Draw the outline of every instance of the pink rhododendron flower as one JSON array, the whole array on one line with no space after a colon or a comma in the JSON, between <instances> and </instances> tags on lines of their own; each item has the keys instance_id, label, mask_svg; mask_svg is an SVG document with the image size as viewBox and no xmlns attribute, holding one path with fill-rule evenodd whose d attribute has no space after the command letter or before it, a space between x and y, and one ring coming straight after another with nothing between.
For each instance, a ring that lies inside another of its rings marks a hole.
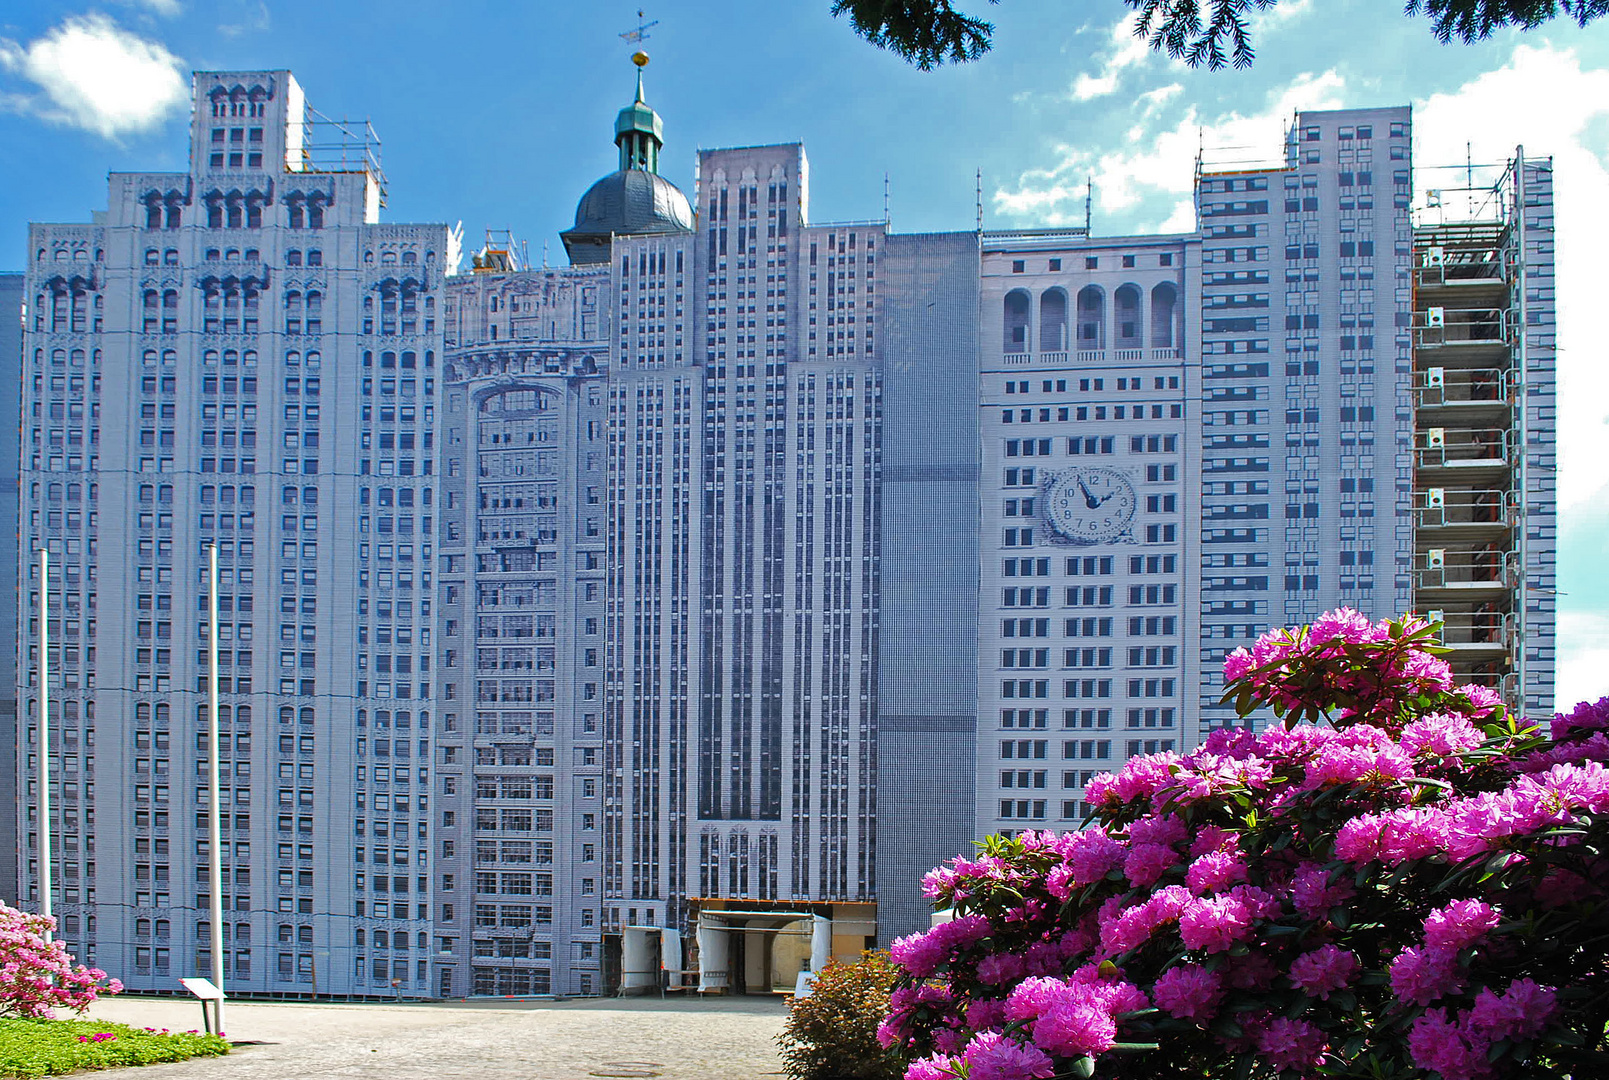
<instances>
[{"instance_id":1,"label":"pink rhododendron flower","mask_svg":"<svg viewBox=\"0 0 1609 1080\"><path fill-rule=\"evenodd\" d=\"M946 1055L937 1054L911 1062L904 1075L904 1080L954 1080L961 1073L961 1065L958 1060Z\"/></svg>"},{"instance_id":2,"label":"pink rhododendron flower","mask_svg":"<svg viewBox=\"0 0 1609 1080\"><path fill-rule=\"evenodd\" d=\"M1019 1042L997 1032L990 1031L977 1034L966 1047L964 1057L969 1067L968 1080L1042 1080L1055 1075L1054 1061L1039 1048Z\"/></svg>"},{"instance_id":3,"label":"pink rhododendron flower","mask_svg":"<svg viewBox=\"0 0 1609 1080\"><path fill-rule=\"evenodd\" d=\"M1344 607L1320 615L1311 625L1309 636L1311 640L1318 642L1329 642L1335 639L1356 644L1383 640L1386 636L1384 626L1376 626L1368 617L1353 609Z\"/></svg>"},{"instance_id":4,"label":"pink rhododendron flower","mask_svg":"<svg viewBox=\"0 0 1609 1080\"><path fill-rule=\"evenodd\" d=\"M1102 880L1110 871L1121 868L1126 856L1126 847L1123 843L1096 830L1085 830L1072 835L1062 852L1073 885L1084 886Z\"/></svg>"},{"instance_id":5,"label":"pink rhododendron flower","mask_svg":"<svg viewBox=\"0 0 1609 1080\"><path fill-rule=\"evenodd\" d=\"M1488 1041L1449 1019L1445 1010L1432 1008L1415 1020L1408 1041L1411 1059L1418 1067L1440 1073L1443 1080L1483 1080L1494 1075L1492 1065L1487 1059Z\"/></svg>"},{"instance_id":6,"label":"pink rhododendron flower","mask_svg":"<svg viewBox=\"0 0 1609 1080\"><path fill-rule=\"evenodd\" d=\"M1306 864L1298 868L1291 881L1291 897L1293 905L1303 917L1314 920L1327 918L1331 909L1344 903L1355 895L1355 889L1351 882L1343 880L1330 885L1330 873L1323 867L1316 864Z\"/></svg>"},{"instance_id":7,"label":"pink rhododendron flower","mask_svg":"<svg viewBox=\"0 0 1609 1080\"><path fill-rule=\"evenodd\" d=\"M1209 952L1222 952L1248 937L1252 918L1244 903L1230 896L1220 896L1204 899L1197 899L1180 915L1179 924L1180 936L1187 948Z\"/></svg>"},{"instance_id":8,"label":"pink rhododendron flower","mask_svg":"<svg viewBox=\"0 0 1609 1080\"><path fill-rule=\"evenodd\" d=\"M1493 1041L1503 1039L1522 1040L1534 1038L1543 1031L1556 1009L1556 995L1552 988L1541 986L1529 978L1514 981L1503 994L1496 994L1489 988L1481 990L1469 1017L1469 1027Z\"/></svg>"},{"instance_id":9,"label":"pink rhododendron flower","mask_svg":"<svg viewBox=\"0 0 1609 1080\"><path fill-rule=\"evenodd\" d=\"M1073 1058L1104 1053L1116 1043L1116 1024L1111 1014L1092 999L1082 998L1059 1002L1033 1023L1033 1038L1037 1046L1059 1056Z\"/></svg>"},{"instance_id":10,"label":"pink rhododendron flower","mask_svg":"<svg viewBox=\"0 0 1609 1080\"><path fill-rule=\"evenodd\" d=\"M1129 840L1132 845L1152 844L1168 846L1177 844L1189 838L1190 830L1183 820L1176 815L1169 814L1143 818L1133 823L1129 828Z\"/></svg>"},{"instance_id":11,"label":"pink rhododendron flower","mask_svg":"<svg viewBox=\"0 0 1609 1080\"><path fill-rule=\"evenodd\" d=\"M1220 974L1197 965L1185 964L1170 969L1162 974L1154 985L1153 994L1157 1007L1178 1018L1191 1020L1204 1026L1216 1015L1225 991Z\"/></svg>"},{"instance_id":12,"label":"pink rhododendron flower","mask_svg":"<svg viewBox=\"0 0 1609 1080\"><path fill-rule=\"evenodd\" d=\"M1552 737L1557 740L1582 736L1595 731L1609 731L1609 695L1594 702L1580 702L1569 714L1557 713L1551 725Z\"/></svg>"},{"instance_id":13,"label":"pink rhododendron flower","mask_svg":"<svg viewBox=\"0 0 1609 1080\"><path fill-rule=\"evenodd\" d=\"M1195 860L1186 871L1186 885L1194 893L1198 895L1223 889L1233 884L1247 880L1247 867L1239 855L1221 851L1211 851Z\"/></svg>"},{"instance_id":14,"label":"pink rhododendron flower","mask_svg":"<svg viewBox=\"0 0 1609 1080\"><path fill-rule=\"evenodd\" d=\"M1130 882L1137 887L1146 887L1155 883L1167 870L1181 861L1181 855L1172 848L1161 844L1143 843L1131 848L1124 862L1124 872Z\"/></svg>"},{"instance_id":15,"label":"pink rhododendron flower","mask_svg":"<svg viewBox=\"0 0 1609 1080\"><path fill-rule=\"evenodd\" d=\"M1329 1046L1328 1038L1322 1030L1306 1020L1278 1017L1269 1021L1256 1036L1256 1044L1275 1068L1292 1070L1305 1074L1320 1065Z\"/></svg>"},{"instance_id":16,"label":"pink rhododendron flower","mask_svg":"<svg viewBox=\"0 0 1609 1080\"><path fill-rule=\"evenodd\" d=\"M929 976L950 959L955 950L987 937L991 931L988 920L981 915L971 914L939 925L926 932L897 939L890 948L890 958L915 976Z\"/></svg>"},{"instance_id":17,"label":"pink rhododendron flower","mask_svg":"<svg viewBox=\"0 0 1609 1080\"><path fill-rule=\"evenodd\" d=\"M1483 726L1502 714L1497 695L1483 687L1455 687L1417 619L1378 622L1343 608L1304 628L1271 630L1227 662L1236 693L1276 710L1275 721L1212 731L1195 752L1137 757L1088 787L1095 826L1071 833L1028 830L928 874L924 888L976 921L900 940L894 951L905 970L879 1039L923 1060L912 1080L1041 1080L1070 1074L1077 1059L1110 1051L1117 1039L1161 1046L1094 1070L1143 1073L1155 1054L1160 1074L1179 1069L1182 1053L1202 1075L1231 1075L1243 1068L1293 1077L1359 1069L1359 1045L1401 1068L1446 1080L1490 1080L1546 1068L1537 1039L1592 1037L1580 988L1573 968L1551 969L1504 911L1532 912L1605 896L1609 859L1597 856L1609 816L1609 698L1560 716L1556 743L1532 729L1487 738ZM1573 947L1595 948L1574 919L1555 921ZM1188 1024L1209 1030L1176 1044L1168 1032ZM1134 986L1122 971L1160 973Z\"/></svg>"},{"instance_id":18,"label":"pink rhododendron flower","mask_svg":"<svg viewBox=\"0 0 1609 1080\"><path fill-rule=\"evenodd\" d=\"M1428 1005L1462 988L1464 974L1457 962L1456 953L1447 949L1425 948L1407 948L1389 964L1390 984L1394 994L1403 1000L1422 1005Z\"/></svg>"},{"instance_id":19,"label":"pink rhododendron flower","mask_svg":"<svg viewBox=\"0 0 1609 1080\"><path fill-rule=\"evenodd\" d=\"M1359 969L1359 963L1355 953L1331 944L1327 944L1296 957L1290 964L1289 977L1291 983L1308 994L1321 1000L1327 1000L1332 992L1343 989L1348 985Z\"/></svg>"},{"instance_id":20,"label":"pink rhododendron flower","mask_svg":"<svg viewBox=\"0 0 1609 1080\"><path fill-rule=\"evenodd\" d=\"M1484 734L1465 717L1445 714L1433 714L1411 722L1404 727L1399 741L1403 750L1417 757L1446 757L1476 749L1486 740Z\"/></svg>"},{"instance_id":21,"label":"pink rhododendron flower","mask_svg":"<svg viewBox=\"0 0 1609 1080\"><path fill-rule=\"evenodd\" d=\"M1024 959L1012 953L999 952L990 954L978 962L976 972L978 979L984 983L997 986L1015 983L1023 977L1026 967Z\"/></svg>"},{"instance_id":22,"label":"pink rhododendron flower","mask_svg":"<svg viewBox=\"0 0 1609 1080\"><path fill-rule=\"evenodd\" d=\"M1425 920L1425 942L1428 947L1457 951L1475 944L1500 922L1501 914L1498 909L1482 901L1467 899L1454 901L1430 914Z\"/></svg>"}]
</instances>

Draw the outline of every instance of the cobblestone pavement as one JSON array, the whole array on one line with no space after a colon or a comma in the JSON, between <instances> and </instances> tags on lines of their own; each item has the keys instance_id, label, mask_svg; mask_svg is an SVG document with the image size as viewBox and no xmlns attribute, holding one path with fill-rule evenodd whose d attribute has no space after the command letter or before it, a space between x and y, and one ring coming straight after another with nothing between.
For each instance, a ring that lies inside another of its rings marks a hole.
<instances>
[{"instance_id":1,"label":"cobblestone pavement","mask_svg":"<svg viewBox=\"0 0 1609 1080\"><path fill-rule=\"evenodd\" d=\"M562 1002L507 1002L436 1005L228 1003L224 1026L231 1042L246 1043L229 1056L140 1068L138 1080L290 1080L337 1077L418 1080L459 1077L558 1080L602 1078L685 1080L760 1080L781 1075L775 1040L786 1014L783 999L762 997L691 999L675 996ZM190 1000L122 996L99 1001L86 1015L132 1025L187 1030L201 1025L200 1004ZM136 1070L110 1070L102 1076L132 1079Z\"/></svg>"}]
</instances>

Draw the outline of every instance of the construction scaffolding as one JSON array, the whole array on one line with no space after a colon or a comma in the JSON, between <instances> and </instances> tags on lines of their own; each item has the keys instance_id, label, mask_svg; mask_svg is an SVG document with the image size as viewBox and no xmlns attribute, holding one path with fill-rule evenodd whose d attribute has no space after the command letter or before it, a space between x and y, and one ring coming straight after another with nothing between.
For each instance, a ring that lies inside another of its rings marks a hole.
<instances>
[{"instance_id":1,"label":"construction scaffolding","mask_svg":"<svg viewBox=\"0 0 1609 1080\"><path fill-rule=\"evenodd\" d=\"M1551 299L1551 163L1527 161L1519 150L1505 166L1456 166L1455 186L1428 189L1414 211L1413 344L1415 553L1412 568L1415 610L1442 625L1442 640L1457 678L1496 688L1512 710L1534 713L1552 709L1554 459L1552 427L1534 430L1540 394L1551 416L1553 377L1551 308L1545 320L1545 355L1530 355L1541 321L1526 314L1537 271L1545 273ZM1526 187L1546 175L1546 199L1528 198Z\"/></svg>"},{"instance_id":2,"label":"construction scaffolding","mask_svg":"<svg viewBox=\"0 0 1609 1080\"><path fill-rule=\"evenodd\" d=\"M388 183L381 162L381 140L368 120L333 119L308 106L301 128L299 145L294 148L296 161L291 164L293 171L320 173L366 173L378 188L379 205L385 207Z\"/></svg>"}]
</instances>

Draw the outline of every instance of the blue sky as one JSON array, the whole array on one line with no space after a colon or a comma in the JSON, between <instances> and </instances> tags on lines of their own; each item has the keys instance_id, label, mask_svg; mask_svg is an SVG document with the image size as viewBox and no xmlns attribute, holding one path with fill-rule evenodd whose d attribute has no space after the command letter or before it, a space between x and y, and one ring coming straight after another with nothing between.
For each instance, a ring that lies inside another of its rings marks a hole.
<instances>
[{"instance_id":1,"label":"blue sky","mask_svg":"<svg viewBox=\"0 0 1609 1080\"><path fill-rule=\"evenodd\" d=\"M982 169L986 225L1009 228L1082 221L1085 178L1095 177L1094 228L1105 235L1189 226L1188 194L1198 146L1212 157L1276 157L1282 124L1296 107L1416 105L1416 166L1465 161L1501 161L1518 145L1556 159L1561 361L1561 701L1609 693L1609 353L1589 322L1609 286L1609 20L1584 30L1561 22L1526 34L1506 32L1476 46L1442 46L1394 0L1284 0L1254 25L1259 58L1250 71L1195 72L1147 51L1129 36L1120 0L1006 0L997 7L966 1L997 24L995 50L979 63L923 73L864 44L828 12L831 0L680 0L651 7L647 96L667 122L663 174L689 185L695 148L804 140L810 159L814 220L880 218L887 174L893 221L899 231L966 229L975 218L975 174ZM602 0L581 4L322 0L114 0L102 3L37 1L0 8L0 270L21 266L28 220L80 221L104 204L107 171L183 169L189 69L290 68L325 115L370 116L385 143L390 220L463 222L469 244L487 227L507 228L562 262L557 237L589 182L613 168L612 117L631 95L630 49L617 35L636 23L636 3Z\"/></svg>"}]
</instances>

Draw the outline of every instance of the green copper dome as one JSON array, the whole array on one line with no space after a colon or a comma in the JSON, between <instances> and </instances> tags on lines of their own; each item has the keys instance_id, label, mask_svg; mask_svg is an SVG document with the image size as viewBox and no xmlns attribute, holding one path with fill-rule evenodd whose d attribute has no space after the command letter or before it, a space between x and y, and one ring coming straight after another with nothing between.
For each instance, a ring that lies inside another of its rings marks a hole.
<instances>
[{"instance_id":1,"label":"green copper dome","mask_svg":"<svg viewBox=\"0 0 1609 1080\"><path fill-rule=\"evenodd\" d=\"M560 234L573 265L608 263L613 235L681 233L693 231L693 215L687 198L676 186L658 175L659 152L663 144L663 125L660 116L643 101L642 68L647 62L647 54L639 53L632 58L639 68L635 101L617 114L614 139L619 150L619 170L597 181L579 201L573 228Z\"/></svg>"}]
</instances>

